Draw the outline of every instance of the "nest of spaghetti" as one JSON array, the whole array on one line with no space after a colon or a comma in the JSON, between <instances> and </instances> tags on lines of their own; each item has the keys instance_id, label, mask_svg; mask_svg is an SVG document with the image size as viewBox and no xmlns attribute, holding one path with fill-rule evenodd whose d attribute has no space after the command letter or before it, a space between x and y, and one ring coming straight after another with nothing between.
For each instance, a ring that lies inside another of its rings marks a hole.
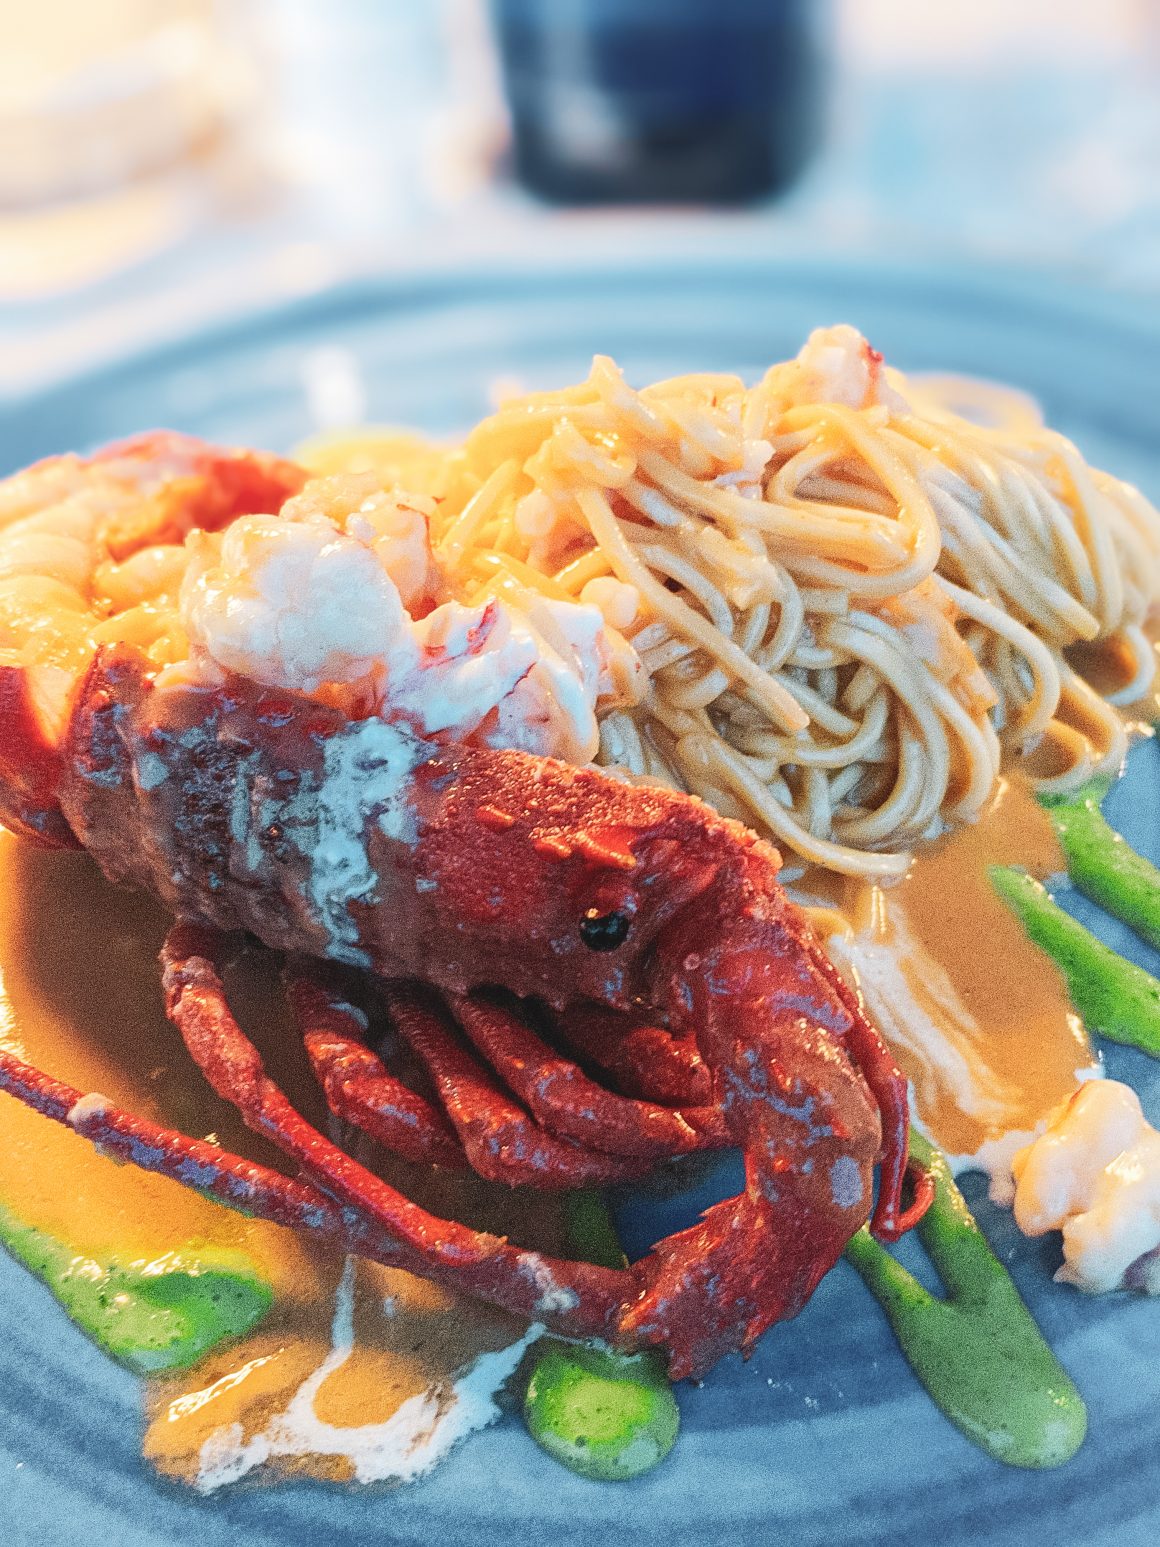
<instances>
[{"instance_id":1,"label":"nest of spaghetti","mask_svg":"<svg viewBox=\"0 0 1160 1547\"><path fill-rule=\"evenodd\" d=\"M1121 764L1127 747L1122 708L1143 699L1156 672L1146 625L1160 595L1160 515L1135 488L1091 466L1020 392L952 378L909 379L894 371L852 327L817 330L795 359L776 365L752 388L733 375L695 374L633 390L608 358L597 358L586 382L565 390L510 398L459 445L445 450L390 433L334 434L311 444L307 460L324 470L367 469L431 494L433 551L454 594L468 602L499 594L525 607L532 595L595 605L612 639L629 644L643 669L599 700L597 762L610 769L693 793L779 843L792 862L871 879L901 876L915 846L983 811L1003 763L1020 765L1037 786L1064 790Z\"/></svg>"}]
</instances>

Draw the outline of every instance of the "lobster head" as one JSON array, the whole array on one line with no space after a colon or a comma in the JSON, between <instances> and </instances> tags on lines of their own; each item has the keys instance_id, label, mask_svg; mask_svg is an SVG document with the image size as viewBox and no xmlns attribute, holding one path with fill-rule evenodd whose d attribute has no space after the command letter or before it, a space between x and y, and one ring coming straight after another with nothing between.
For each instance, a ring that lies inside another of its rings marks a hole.
<instances>
[{"instance_id":1,"label":"lobster head","mask_svg":"<svg viewBox=\"0 0 1160 1547\"><path fill-rule=\"evenodd\" d=\"M737 824L723 820L701 803L667 790L628 784L606 774L516 752L457 748L438 752L417 770L413 794L416 817L411 884L427 950L447 949L451 958L439 966L458 987L493 981L560 1007L584 997L622 1008L642 999L656 1003L657 973L694 915L711 931L717 899L735 898L749 869L773 878L780 860L773 849Z\"/></svg>"}]
</instances>

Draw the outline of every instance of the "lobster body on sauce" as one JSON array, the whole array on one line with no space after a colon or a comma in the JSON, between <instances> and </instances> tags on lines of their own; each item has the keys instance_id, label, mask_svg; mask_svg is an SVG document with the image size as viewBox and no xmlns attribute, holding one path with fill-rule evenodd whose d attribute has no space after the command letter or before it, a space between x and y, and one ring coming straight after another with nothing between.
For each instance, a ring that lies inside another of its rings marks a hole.
<instances>
[{"instance_id":1,"label":"lobster body on sauce","mask_svg":"<svg viewBox=\"0 0 1160 1547\"><path fill-rule=\"evenodd\" d=\"M863 1222L892 1239L922 1210L923 1196L902 1212L907 1130L905 1084L876 1031L777 882L777 852L698 800L524 752L442 742L375 715L361 716L235 675L167 674L133 644L111 641L99 646L74 687L50 761L57 814L39 835L79 840L109 877L156 893L181 920L164 952L169 1011L211 1082L302 1166L303 1182L232 1170L218 1157L224 1195L245 1182L249 1207L305 1212L313 1190L317 1224L359 1250L456 1284L575 1335L598 1334L623 1347L662 1346L674 1377L699 1373L801 1307ZM551 1186L594 1185L635 1176L667 1156L734 1143L745 1155L745 1189L623 1271L546 1258L425 1213L304 1123L266 1077L259 1056L228 1010L220 975L230 936L242 930L291 955L290 995L332 1109L393 1149L443 1165L466 1164L498 1180ZM424 1067L437 1100L404 1086L365 1038L366 1020L321 960L373 975L396 1031ZM184 1150L94 1106L73 1125L116 1150L178 1176ZM0 1060L0 1085L62 1118L65 1098L5 1053ZM634 1080L598 1043L644 1048ZM613 1092L585 1070L621 1068ZM20 783L1 767L10 812ZM536 1005L558 1012L555 1032Z\"/></svg>"}]
</instances>

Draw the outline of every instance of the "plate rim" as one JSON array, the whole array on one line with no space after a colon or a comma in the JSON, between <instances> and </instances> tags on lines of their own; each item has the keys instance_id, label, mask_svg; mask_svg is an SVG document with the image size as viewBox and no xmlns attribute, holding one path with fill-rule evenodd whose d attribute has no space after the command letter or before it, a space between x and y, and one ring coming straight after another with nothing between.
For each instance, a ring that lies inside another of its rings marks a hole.
<instances>
[{"instance_id":1,"label":"plate rim","mask_svg":"<svg viewBox=\"0 0 1160 1547\"><path fill-rule=\"evenodd\" d=\"M420 244L407 257L360 263L308 290L257 299L251 295L239 305L187 320L147 343L137 342L35 381L27 389L0 394L0 419L51 412L54 400L84 389L178 367L189 353L262 346L283 330L304 331L364 313L388 313L415 299L428 308L467 298L500 299L532 284L595 290L611 284L661 277L671 283L738 278L786 283L875 286L929 300L935 290L945 293L948 306L969 302L1017 313L1026 324L1036 312L1041 326L1055 318L1073 329L1078 320L1105 338L1115 332L1119 343L1160 350L1160 306L1149 307L1149 296L1087 280L1050 266L922 255L901 259L891 254L839 253L823 248L790 254L761 233L731 235L729 247L701 240L674 247L675 235L685 236L680 223L663 237L651 229L632 251L620 250L604 233L591 249L552 242L521 251L487 249L452 253L433 244Z\"/></svg>"}]
</instances>

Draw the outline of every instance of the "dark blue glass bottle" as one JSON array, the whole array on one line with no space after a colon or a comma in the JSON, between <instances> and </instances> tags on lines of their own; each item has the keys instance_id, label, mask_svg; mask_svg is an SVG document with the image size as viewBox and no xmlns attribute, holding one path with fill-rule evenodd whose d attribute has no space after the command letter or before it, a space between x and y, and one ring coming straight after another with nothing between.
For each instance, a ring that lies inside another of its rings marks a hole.
<instances>
[{"instance_id":1,"label":"dark blue glass bottle","mask_svg":"<svg viewBox=\"0 0 1160 1547\"><path fill-rule=\"evenodd\" d=\"M571 202L741 202L776 191L790 181L806 162L819 131L821 86L820 30L829 9L824 0L491 0L513 130L515 173L528 188L549 199Z\"/></svg>"}]
</instances>

